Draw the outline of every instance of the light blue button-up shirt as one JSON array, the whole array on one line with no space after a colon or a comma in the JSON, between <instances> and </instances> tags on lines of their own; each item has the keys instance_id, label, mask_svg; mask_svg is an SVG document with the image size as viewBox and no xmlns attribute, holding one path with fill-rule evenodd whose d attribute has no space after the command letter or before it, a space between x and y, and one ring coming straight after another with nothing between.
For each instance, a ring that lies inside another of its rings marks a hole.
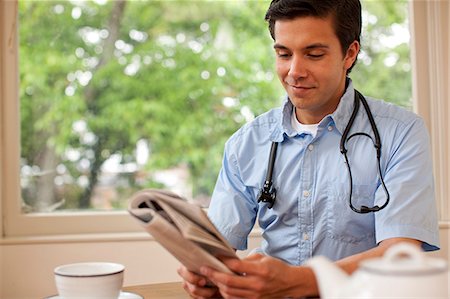
<instances>
[{"instance_id":1,"label":"light blue button-up shirt","mask_svg":"<svg viewBox=\"0 0 450 299\"><path fill-rule=\"evenodd\" d=\"M279 258L293 265L300 265L313 256L322 255L335 260L367 250L387 238L402 237L422 240L424 250L433 250L439 247L438 225L434 194L429 136L422 119L413 113L388 103L367 98L381 137L382 146L381 167L385 182L391 197L390 204L378 213L358 214L351 210L348 203L349 193L349 176L344 158L340 151L340 139L353 110L354 102L354 91L351 81L335 112L323 118L319 125L317 135L313 138L309 133L295 132L291 125L292 103L287 99L282 107L271 110L239 129L226 143L223 163L212 198L208 215L232 246L240 250L247 249L247 238L257 219L262 230L263 241L260 248L262 253ZM353 179L353 203L354 207L383 205L386 197L378 177L376 152L371 140L366 137L353 137L347 144L349 161ZM278 194L273 209L268 209L267 204L257 202L259 192L264 184L271 145L274 141L279 143L273 174L273 182ZM358 131L373 134L364 108L361 104L350 134Z\"/></svg>"}]
</instances>

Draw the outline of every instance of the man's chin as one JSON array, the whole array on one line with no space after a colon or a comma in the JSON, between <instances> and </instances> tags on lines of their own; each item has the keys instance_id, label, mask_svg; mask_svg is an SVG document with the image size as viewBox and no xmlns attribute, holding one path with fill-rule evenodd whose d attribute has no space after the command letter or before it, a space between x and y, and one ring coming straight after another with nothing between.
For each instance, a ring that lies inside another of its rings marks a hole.
<instances>
[{"instance_id":1,"label":"man's chin","mask_svg":"<svg viewBox=\"0 0 450 299\"><path fill-rule=\"evenodd\" d=\"M308 105L306 104L310 102L310 99L308 98L296 96L297 95L288 94L290 100L294 106L300 109L305 108L305 107L303 106Z\"/></svg>"}]
</instances>

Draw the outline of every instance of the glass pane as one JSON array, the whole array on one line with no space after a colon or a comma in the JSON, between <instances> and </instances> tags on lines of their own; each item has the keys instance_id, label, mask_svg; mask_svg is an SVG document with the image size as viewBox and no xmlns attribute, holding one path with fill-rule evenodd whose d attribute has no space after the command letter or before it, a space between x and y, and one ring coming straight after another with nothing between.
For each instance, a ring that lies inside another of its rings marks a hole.
<instances>
[{"instance_id":1,"label":"glass pane","mask_svg":"<svg viewBox=\"0 0 450 299\"><path fill-rule=\"evenodd\" d=\"M21 182L24 213L70 210L104 210L123 209L129 196L138 189L155 187L169 189L207 205L220 167L224 143L233 132L255 116L280 104L284 94L274 71L274 55L264 16L269 1L19 1L21 132ZM364 3L366 21L364 29L363 50L352 74L356 87L368 95L394 100L404 106L410 106L411 88L406 8L407 2L369 1Z\"/></svg>"},{"instance_id":2,"label":"glass pane","mask_svg":"<svg viewBox=\"0 0 450 299\"><path fill-rule=\"evenodd\" d=\"M351 76L356 87L366 95L385 100L407 108L412 109L412 86L410 52L410 37L408 17L408 1L400 1L382 0L378 1L368 0L362 1L363 13L363 25L361 45L362 50L358 57L358 63L352 72Z\"/></svg>"}]
</instances>

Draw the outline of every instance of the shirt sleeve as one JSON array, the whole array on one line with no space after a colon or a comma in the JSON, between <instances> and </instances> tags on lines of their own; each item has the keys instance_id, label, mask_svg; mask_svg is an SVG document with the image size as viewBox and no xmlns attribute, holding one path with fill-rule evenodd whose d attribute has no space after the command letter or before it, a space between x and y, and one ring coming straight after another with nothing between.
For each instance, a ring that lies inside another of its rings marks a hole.
<instances>
[{"instance_id":1,"label":"shirt sleeve","mask_svg":"<svg viewBox=\"0 0 450 299\"><path fill-rule=\"evenodd\" d=\"M430 143L427 130L421 118L417 118L405 126L399 126L392 142L392 147L383 148L381 149L389 151L386 170L384 178L387 188L390 194L390 201L385 209L375 214L376 220L376 233L377 243L389 238L400 237L417 239L423 242L423 250L439 250L439 235L432 166ZM382 206L386 197L383 187L380 185L376 192L376 203Z\"/></svg>"},{"instance_id":2,"label":"shirt sleeve","mask_svg":"<svg viewBox=\"0 0 450 299\"><path fill-rule=\"evenodd\" d=\"M228 141L225 147L225 151L222 166L216 184L208 211L208 216L217 228L236 250L243 250L247 249L247 242L248 236L254 225L257 213L257 205L251 191L244 183L241 177L237 161L237 158L232 141Z\"/></svg>"}]
</instances>

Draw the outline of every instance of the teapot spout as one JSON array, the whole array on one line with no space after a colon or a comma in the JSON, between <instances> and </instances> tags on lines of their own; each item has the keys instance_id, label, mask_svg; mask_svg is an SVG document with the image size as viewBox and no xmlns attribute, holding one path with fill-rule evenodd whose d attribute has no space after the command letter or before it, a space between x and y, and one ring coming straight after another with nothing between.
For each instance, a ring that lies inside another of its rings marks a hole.
<instances>
[{"instance_id":1,"label":"teapot spout","mask_svg":"<svg viewBox=\"0 0 450 299\"><path fill-rule=\"evenodd\" d=\"M313 269L318 285L321 299L339 298L339 294L341 289L346 289L350 279L348 274L341 269L326 258L322 256L318 256L309 260L306 265Z\"/></svg>"}]
</instances>

